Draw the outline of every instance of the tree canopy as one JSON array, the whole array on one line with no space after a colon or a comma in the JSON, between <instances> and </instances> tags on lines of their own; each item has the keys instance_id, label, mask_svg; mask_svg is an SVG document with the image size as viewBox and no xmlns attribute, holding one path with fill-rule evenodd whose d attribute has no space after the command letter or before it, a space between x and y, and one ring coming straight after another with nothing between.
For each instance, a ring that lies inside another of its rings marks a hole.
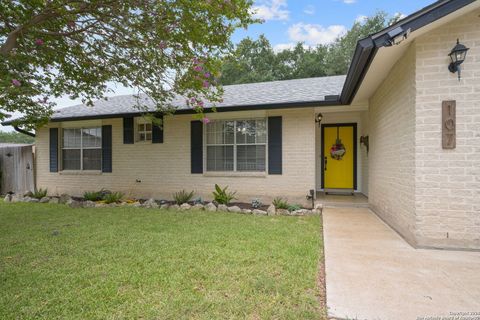
<instances>
[{"instance_id":1,"label":"tree canopy","mask_svg":"<svg viewBox=\"0 0 480 320\"><path fill-rule=\"evenodd\" d=\"M34 142L34 138L24 134L16 132L6 132L0 131L0 143L16 143L33 144Z\"/></svg>"},{"instance_id":2,"label":"tree canopy","mask_svg":"<svg viewBox=\"0 0 480 320\"><path fill-rule=\"evenodd\" d=\"M377 12L376 14L361 21L356 21L348 32L337 39L331 44L318 46L311 48L307 47L302 43L297 43L294 48L275 52L268 40L262 34L256 41L246 37L236 46L234 56L226 59L222 67L222 74L220 80L223 85L278 80L283 80L346 74L358 40L379 31L398 20L398 15L391 18L384 12Z\"/></svg>"},{"instance_id":3,"label":"tree canopy","mask_svg":"<svg viewBox=\"0 0 480 320\"><path fill-rule=\"evenodd\" d=\"M54 104L48 99L65 95L75 98L82 98L83 103L92 104L93 100L103 97L107 90L106 83L112 81L146 94L154 101L159 111L169 110L168 100L176 93L186 97L190 106L201 113L204 101L219 101L221 94L217 81L220 69L220 60L229 54L231 47L229 39L234 30L239 27L246 27L254 21L251 15L252 0L211 0L207 1L135 0L122 1L114 0L51 0L47 1L29 0L0 1L0 121L5 120L6 114L16 111L23 113L27 128L46 121ZM146 107L139 101L139 108Z\"/></svg>"}]
</instances>

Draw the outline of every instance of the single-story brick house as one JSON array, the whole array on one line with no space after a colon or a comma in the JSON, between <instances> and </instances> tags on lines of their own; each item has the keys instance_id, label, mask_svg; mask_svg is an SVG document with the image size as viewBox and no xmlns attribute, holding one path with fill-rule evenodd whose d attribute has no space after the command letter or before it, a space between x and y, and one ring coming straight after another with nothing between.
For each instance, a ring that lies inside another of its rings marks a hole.
<instances>
[{"instance_id":1,"label":"single-story brick house","mask_svg":"<svg viewBox=\"0 0 480 320\"><path fill-rule=\"evenodd\" d=\"M106 188L139 197L170 198L173 192L183 189L196 191L197 195L210 199L214 184L230 187L243 202L260 197L264 203L278 196L287 197L291 202L304 201L310 190L354 191L367 195L370 207L411 244L418 247L431 247L480 249L480 0L442 0L434 3L378 33L359 41L347 75L317 78L226 86L223 101L208 117L213 121L205 125L194 119L181 98L177 100L178 110L173 116L165 116L162 128L150 125L133 106L135 102L132 96L120 96L97 102L94 107L76 106L61 109L53 115L50 123L36 131L36 184L54 194L67 193L80 196L86 190ZM461 78L449 71L450 53L458 40L469 49L461 70Z\"/></svg>"}]
</instances>

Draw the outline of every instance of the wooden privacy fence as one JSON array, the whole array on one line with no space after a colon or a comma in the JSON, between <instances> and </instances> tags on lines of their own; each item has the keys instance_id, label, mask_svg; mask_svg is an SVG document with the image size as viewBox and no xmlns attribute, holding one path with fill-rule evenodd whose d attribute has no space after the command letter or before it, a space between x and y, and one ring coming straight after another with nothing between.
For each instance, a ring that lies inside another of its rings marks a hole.
<instances>
[{"instance_id":1,"label":"wooden privacy fence","mask_svg":"<svg viewBox=\"0 0 480 320\"><path fill-rule=\"evenodd\" d=\"M17 144L0 144L0 194L13 193L23 194L29 191L34 191L34 168L33 145Z\"/></svg>"}]
</instances>

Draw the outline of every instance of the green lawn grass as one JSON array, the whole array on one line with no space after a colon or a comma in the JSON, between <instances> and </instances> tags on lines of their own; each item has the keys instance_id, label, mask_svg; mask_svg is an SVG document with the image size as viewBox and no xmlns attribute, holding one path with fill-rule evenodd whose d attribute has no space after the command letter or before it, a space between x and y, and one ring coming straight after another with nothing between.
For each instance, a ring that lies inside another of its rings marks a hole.
<instances>
[{"instance_id":1,"label":"green lawn grass","mask_svg":"<svg viewBox=\"0 0 480 320\"><path fill-rule=\"evenodd\" d=\"M0 319L322 319L324 315L323 290L318 283L319 263L323 263L323 249L320 217L267 217L226 213L176 212L137 208L116 208L72 209L62 205L17 203L9 204L0 201Z\"/></svg>"}]
</instances>

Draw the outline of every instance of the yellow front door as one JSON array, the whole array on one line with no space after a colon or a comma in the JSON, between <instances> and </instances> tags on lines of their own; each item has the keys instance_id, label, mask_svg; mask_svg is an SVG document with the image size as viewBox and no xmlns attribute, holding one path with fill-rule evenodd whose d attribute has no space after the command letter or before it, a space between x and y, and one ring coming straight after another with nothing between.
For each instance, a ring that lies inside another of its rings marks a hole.
<instances>
[{"instance_id":1,"label":"yellow front door","mask_svg":"<svg viewBox=\"0 0 480 320\"><path fill-rule=\"evenodd\" d=\"M324 172L324 189L354 189L354 161L355 155L354 140L355 130L354 125L327 125L323 127L324 151L324 164L323 168Z\"/></svg>"}]
</instances>

